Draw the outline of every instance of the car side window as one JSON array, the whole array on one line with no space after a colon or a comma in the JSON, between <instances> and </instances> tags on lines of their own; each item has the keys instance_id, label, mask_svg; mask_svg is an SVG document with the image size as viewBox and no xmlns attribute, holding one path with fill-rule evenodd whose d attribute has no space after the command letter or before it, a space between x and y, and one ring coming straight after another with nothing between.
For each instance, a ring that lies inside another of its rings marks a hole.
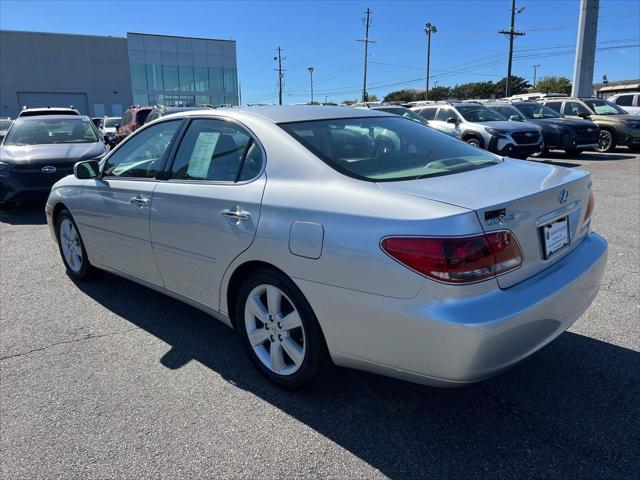
<instances>
[{"instance_id":1,"label":"car side window","mask_svg":"<svg viewBox=\"0 0 640 480\"><path fill-rule=\"evenodd\" d=\"M564 110L564 114L570 116L589 115L592 113L581 104L577 102L573 102L569 101L570 102L565 102Z\"/></svg>"},{"instance_id":2,"label":"car side window","mask_svg":"<svg viewBox=\"0 0 640 480\"><path fill-rule=\"evenodd\" d=\"M172 120L155 125L145 129L127 139L107 160L103 170L103 176L127 178L154 178L163 165L170 144L181 124L181 120Z\"/></svg>"},{"instance_id":3,"label":"car side window","mask_svg":"<svg viewBox=\"0 0 640 480\"><path fill-rule=\"evenodd\" d=\"M440 107L435 117L435 120L446 122L447 119L453 117L453 118L457 118L457 116L454 111L450 108L446 107Z\"/></svg>"},{"instance_id":4,"label":"car side window","mask_svg":"<svg viewBox=\"0 0 640 480\"><path fill-rule=\"evenodd\" d=\"M561 102L546 102L548 103L544 103L544 105L550 108L559 113L561 112L561 108L562 104Z\"/></svg>"},{"instance_id":5,"label":"car side window","mask_svg":"<svg viewBox=\"0 0 640 480\"><path fill-rule=\"evenodd\" d=\"M126 125L131 122L132 118L132 115L130 111L126 112L123 118L121 123L123 126Z\"/></svg>"},{"instance_id":6,"label":"car side window","mask_svg":"<svg viewBox=\"0 0 640 480\"><path fill-rule=\"evenodd\" d=\"M226 121L210 119L194 119L189 126L176 154L171 173L172 179L234 182L248 180L257 176L261 169L263 161L261 149L244 129L232 123Z\"/></svg>"},{"instance_id":7,"label":"car side window","mask_svg":"<svg viewBox=\"0 0 640 480\"><path fill-rule=\"evenodd\" d=\"M621 95L613 102L620 106L632 106L633 102L633 95Z\"/></svg>"},{"instance_id":8,"label":"car side window","mask_svg":"<svg viewBox=\"0 0 640 480\"><path fill-rule=\"evenodd\" d=\"M437 109L435 108L425 108L418 112L421 116L427 120L434 120Z\"/></svg>"}]
</instances>

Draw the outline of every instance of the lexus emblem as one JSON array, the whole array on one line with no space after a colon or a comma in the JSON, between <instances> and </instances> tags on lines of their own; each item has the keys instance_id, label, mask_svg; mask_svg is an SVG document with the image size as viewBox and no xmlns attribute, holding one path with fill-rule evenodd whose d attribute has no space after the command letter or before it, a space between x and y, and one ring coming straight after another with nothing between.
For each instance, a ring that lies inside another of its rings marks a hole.
<instances>
[{"instance_id":1,"label":"lexus emblem","mask_svg":"<svg viewBox=\"0 0 640 480\"><path fill-rule=\"evenodd\" d=\"M40 170L44 173L47 174L51 174L55 173L57 169L56 168L55 166L45 166Z\"/></svg>"},{"instance_id":2,"label":"lexus emblem","mask_svg":"<svg viewBox=\"0 0 640 480\"><path fill-rule=\"evenodd\" d=\"M532 137L533 134L530 132L526 132L525 135L527 137Z\"/></svg>"},{"instance_id":3,"label":"lexus emblem","mask_svg":"<svg viewBox=\"0 0 640 480\"><path fill-rule=\"evenodd\" d=\"M567 202L569 195L568 189L564 188L559 192L558 197L558 199L561 204L563 204Z\"/></svg>"}]
</instances>

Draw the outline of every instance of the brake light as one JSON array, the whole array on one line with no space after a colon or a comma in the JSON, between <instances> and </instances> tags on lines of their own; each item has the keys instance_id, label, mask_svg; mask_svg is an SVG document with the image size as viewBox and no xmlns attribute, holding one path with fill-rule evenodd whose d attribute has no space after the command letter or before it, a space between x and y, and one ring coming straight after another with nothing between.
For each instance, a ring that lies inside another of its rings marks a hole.
<instances>
[{"instance_id":1,"label":"brake light","mask_svg":"<svg viewBox=\"0 0 640 480\"><path fill-rule=\"evenodd\" d=\"M514 236L508 231L495 232L467 237L386 237L381 243L381 249L399 262L417 272L439 281L457 284L471 283L487 279L517 268L522 264L522 253Z\"/></svg>"},{"instance_id":2,"label":"brake light","mask_svg":"<svg viewBox=\"0 0 640 480\"><path fill-rule=\"evenodd\" d=\"M593 192L590 192L590 195L586 209L584 218L583 223L583 227L588 224L591 218L593 211L595 202Z\"/></svg>"}]
</instances>

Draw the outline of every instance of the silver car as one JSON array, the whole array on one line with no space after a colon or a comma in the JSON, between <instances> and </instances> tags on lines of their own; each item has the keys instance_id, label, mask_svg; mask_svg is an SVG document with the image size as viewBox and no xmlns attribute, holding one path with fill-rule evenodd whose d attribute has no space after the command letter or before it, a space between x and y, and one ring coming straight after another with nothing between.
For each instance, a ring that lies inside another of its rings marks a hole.
<instances>
[{"instance_id":1,"label":"silver car","mask_svg":"<svg viewBox=\"0 0 640 480\"><path fill-rule=\"evenodd\" d=\"M238 331L249 356L262 374L283 387L296 388L312 380L322 367L332 363L432 385L455 386L486 379L528 356L565 331L588 307L598 291L606 261L607 243L590 229L593 199L590 175L585 171L503 158L446 136L414 121L380 111L312 106L236 108L185 112L161 118L137 131L100 161L78 162L74 174L56 183L46 205L48 223L70 277L82 281L98 269L107 270L184 301L207 312Z\"/></svg>"}]
</instances>

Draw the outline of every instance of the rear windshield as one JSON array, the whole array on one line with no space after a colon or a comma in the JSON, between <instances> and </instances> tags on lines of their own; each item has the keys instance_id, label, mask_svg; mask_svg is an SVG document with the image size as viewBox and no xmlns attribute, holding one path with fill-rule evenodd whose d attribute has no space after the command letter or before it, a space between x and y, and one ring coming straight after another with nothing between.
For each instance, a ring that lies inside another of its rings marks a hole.
<instances>
[{"instance_id":1,"label":"rear windshield","mask_svg":"<svg viewBox=\"0 0 640 480\"><path fill-rule=\"evenodd\" d=\"M29 145L52 144L81 143L92 143L98 141L95 131L90 121L80 117L76 118L70 118L58 119L43 117L29 117L18 119L9 131L4 143L4 145Z\"/></svg>"},{"instance_id":2,"label":"rear windshield","mask_svg":"<svg viewBox=\"0 0 640 480\"><path fill-rule=\"evenodd\" d=\"M359 179L376 182L406 180L445 175L481 168L501 162L501 158L448 136L429 127L401 117L388 117L348 118L280 124L281 127L309 150L336 170L346 175Z\"/></svg>"},{"instance_id":3,"label":"rear windshield","mask_svg":"<svg viewBox=\"0 0 640 480\"><path fill-rule=\"evenodd\" d=\"M151 110L139 110L136 115L136 121L139 125L140 124L144 123L148 115L150 114Z\"/></svg>"}]
</instances>

